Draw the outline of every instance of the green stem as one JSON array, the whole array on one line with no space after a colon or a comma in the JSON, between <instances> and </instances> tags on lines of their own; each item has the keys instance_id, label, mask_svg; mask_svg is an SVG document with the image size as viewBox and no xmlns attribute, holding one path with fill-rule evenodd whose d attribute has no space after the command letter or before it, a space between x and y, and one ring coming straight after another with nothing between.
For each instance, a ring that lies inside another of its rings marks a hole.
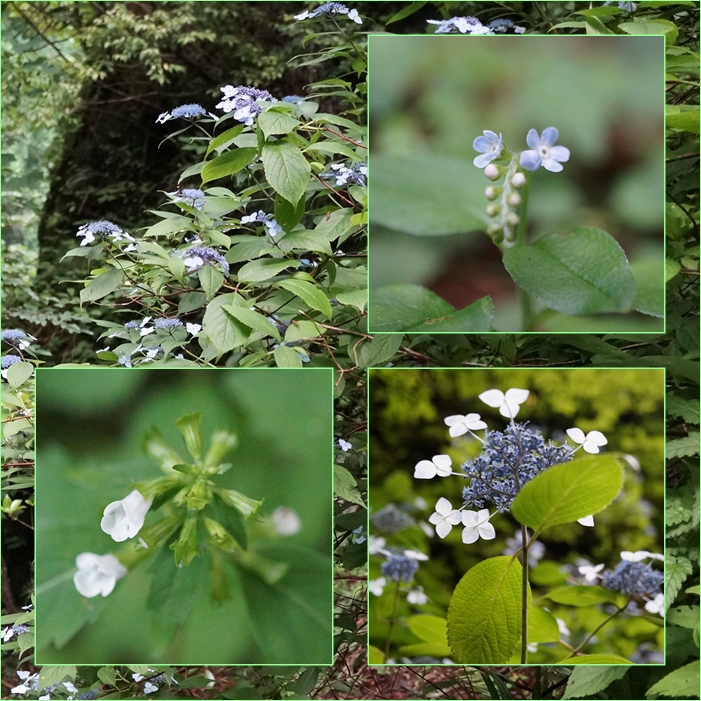
<instances>
[{"instance_id":1,"label":"green stem","mask_svg":"<svg viewBox=\"0 0 701 701\"><path fill-rule=\"evenodd\" d=\"M517 245L526 245L528 222L529 188L530 190L530 173L524 173L526 181L520 190L521 200L519 211L519 222L517 232ZM519 288L519 293L521 305L522 319L522 327L524 331L533 331L533 315L532 302L530 296L523 290Z\"/></svg>"},{"instance_id":2,"label":"green stem","mask_svg":"<svg viewBox=\"0 0 701 701\"><path fill-rule=\"evenodd\" d=\"M392 636L396 621L396 616L400 595L400 584L398 581L396 584L395 594L390 622L384 653L385 661L389 656Z\"/></svg>"},{"instance_id":3,"label":"green stem","mask_svg":"<svg viewBox=\"0 0 701 701\"><path fill-rule=\"evenodd\" d=\"M523 547L522 552L522 607L521 626L522 630L521 653L521 664L527 664L528 647L528 544L528 534L526 526L521 524L521 535Z\"/></svg>"},{"instance_id":4,"label":"green stem","mask_svg":"<svg viewBox=\"0 0 701 701\"><path fill-rule=\"evenodd\" d=\"M568 659L575 656L601 628L619 614L623 612L632 599L630 599L621 607L617 607L617 610L610 615L586 637L572 652L568 657L563 659Z\"/></svg>"}]
</instances>

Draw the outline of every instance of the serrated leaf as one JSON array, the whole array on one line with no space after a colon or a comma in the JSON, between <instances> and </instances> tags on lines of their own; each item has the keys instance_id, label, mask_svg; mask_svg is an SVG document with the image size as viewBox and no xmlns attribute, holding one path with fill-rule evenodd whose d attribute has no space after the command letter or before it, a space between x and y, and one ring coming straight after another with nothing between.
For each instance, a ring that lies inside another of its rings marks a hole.
<instances>
[{"instance_id":1,"label":"serrated leaf","mask_svg":"<svg viewBox=\"0 0 701 701\"><path fill-rule=\"evenodd\" d=\"M554 234L546 236L532 245L518 245L505 251L503 261L508 273L523 290L550 308L569 315L584 315L629 310L636 293L636 283L623 250L607 232L591 227L580 227L566 235Z\"/></svg>"},{"instance_id":2,"label":"serrated leaf","mask_svg":"<svg viewBox=\"0 0 701 701\"><path fill-rule=\"evenodd\" d=\"M220 355L243 345L249 335L248 329L226 312L223 307L234 303L238 296L233 294L216 296L207 306L202 323L203 331L212 342Z\"/></svg>"},{"instance_id":3,"label":"serrated leaf","mask_svg":"<svg viewBox=\"0 0 701 701\"><path fill-rule=\"evenodd\" d=\"M599 692L609 686L612 682L622 679L628 670L626 667L605 666L593 667L576 667L572 672L568 680L563 699L580 698L584 697L592 698Z\"/></svg>"},{"instance_id":4,"label":"serrated leaf","mask_svg":"<svg viewBox=\"0 0 701 701\"><path fill-rule=\"evenodd\" d=\"M235 305L227 305L222 308L245 325L268 336L273 336L276 340L280 340L280 335L276 326L265 317L259 313L251 309Z\"/></svg>"},{"instance_id":5,"label":"serrated leaf","mask_svg":"<svg viewBox=\"0 0 701 701\"><path fill-rule=\"evenodd\" d=\"M330 302L326 294L314 285L306 281L293 279L288 279L277 284L302 299L308 306L321 312L329 318L332 318L332 310Z\"/></svg>"},{"instance_id":6,"label":"serrated leaf","mask_svg":"<svg viewBox=\"0 0 701 701\"><path fill-rule=\"evenodd\" d=\"M274 349L273 355L277 366L281 368L299 368L303 367L303 363L299 354L291 348L281 345Z\"/></svg>"},{"instance_id":7,"label":"serrated leaf","mask_svg":"<svg viewBox=\"0 0 701 701\"><path fill-rule=\"evenodd\" d=\"M294 260L276 260L267 259L263 260L255 260L244 265L239 271L237 275L240 282L260 282L271 279L287 268L294 267L298 267L299 263Z\"/></svg>"},{"instance_id":8,"label":"serrated leaf","mask_svg":"<svg viewBox=\"0 0 701 701\"><path fill-rule=\"evenodd\" d=\"M519 522L539 531L545 528L565 523L570 523L591 514L595 514L608 506L619 493L623 483L623 469L621 461L615 456L607 454L590 456L552 467L537 476L525 485L514 501L511 510L513 515Z\"/></svg>"},{"instance_id":9,"label":"serrated leaf","mask_svg":"<svg viewBox=\"0 0 701 701\"><path fill-rule=\"evenodd\" d=\"M240 124L227 130L210 141L205 156L207 156L214 150L220 151L230 145L234 140L243 131L245 124Z\"/></svg>"},{"instance_id":10,"label":"serrated leaf","mask_svg":"<svg viewBox=\"0 0 701 701\"><path fill-rule=\"evenodd\" d=\"M632 663L628 660L619 656L602 654L593 654L591 655L583 655L566 659L561 661L561 664L572 665L631 665Z\"/></svg>"},{"instance_id":11,"label":"serrated leaf","mask_svg":"<svg viewBox=\"0 0 701 701\"><path fill-rule=\"evenodd\" d=\"M192 230L193 223L190 218L180 215L175 215L158 222L145 230L143 234L143 238L152 237L156 238L185 230Z\"/></svg>"},{"instance_id":12,"label":"serrated leaf","mask_svg":"<svg viewBox=\"0 0 701 701\"><path fill-rule=\"evenodd\" d=\"M285 251L300 250L305 251L320 252L330 256L331 250L328 240L315 231L303 230L290 233L281 239L279 245L281 250Z\"/></svg>"},{"instance_id":13,"label":"serrated leaf","mask_svg":"<svg viewBox=\"0 0 701 701\"><path fill-rule=\"evenodd\" d=\"M322 219L315 227L314 231L325 238L329 241L333 241L344 235L352 226L352 218L353 214L351 209L346 208L333 211Z\"/></svg>"},{"instance_id":14,"label":"serrated leaf","mask_svg":"<svg viewBox=\"0 0 701 701\"><path fill-rule=\"evenodd\" d=\"M555 602L575 606L588 606L615 600L617 596L615 592L606 590L601 587L596 586L577 585L557 588L544 595Z\"/></svg>"},{"instance_id":15,"label":"serrated leaf","mask_svg":"<svg viewBox=\"0 0 701 701\"><path fill-rule=\"evenodd\" d=\"M548 611L538 606L531 606L529 610L528 619L528 639L529 643L540 643L557 642L560 638L560 632L556 618Z\"/></svg>"},{"instance_id":16,"label":"serrated leaf","mask_svg":"<svg viewBox=\"0 0 701 701\"><path fill-rule=\"evenodd\" d=\"M403 341L403 334L384 334L375 336L370 342L366 342L354 347L354 353L356 362L360 368L365 369L372 366L382 365L395 356Z\"/></svg>"},{"instance_id":17,"label":"serrated leaf","mask_svg":"<svg viewBox=\"0 0 701 701\"><path fill-rule=\"evenodd\" d=\"M700 662L697 660L675 670L661 679L647 690L646 697L654 697L660 695L676 699L683 697L698 698L699 693L700 673Z\"/></svg>"},{"instance_id":18,"label":"serrated leaf","mask_svg":"<svg viewBox=\"0 0 701 701\"><path fill-rule=\"evenodd\" d=\"M77 671L75 666L70 665L64 666L42 666L39 673L39 680L38 682L39 690L42 691L47 687L57 684L63 680L67 679L71 682L75 681Z\"/></svg>"},{"instance_id":19,"label":"serrated leaf","mask_svg":"<svg viewBox=\"0 0 701 701\"><path fill-rule=\"evenodd\" d=\"M366 506L357 487L356 481L352 474L344 467L339 465L334 465L334 493L346 501L360 505L364 507Z\"/></svg>"},{"instance_id":20,"label":"serrated leaf","mask_svg":"<svg viewBox=\"0 0 701 701\"><path fill-rule=\"evenodd\" d=\"M286 134L295 129L300 124L299 120L292 115L289 109L272 107L260 114L257 119L257 123L266 139L272 135L281 135Z\"/></svg>"},{"instance_id":21,"label":"serrated leaf","mask_svg":"<svg viewBox=\"0 0 701 701\"><path fill-rule=\"evenodd\" d=\"M119 269L115 268L110 268L109 270L95 278L84 288L80 292L80 297L81 303L88 302L93 302L103 298L118 289L122 283L124 278L123 272Z\"/></svg>"},{"instance_id":22,"label":"serrated leaf","mask_svg":"<svg viewBox=\"0 0 701 701\"><path fill-rule=\"evenodd\" d=\"M210 265L204 265L198 272L198 276L201 286L205 293L207 301L211 300L220 289L224 282L224 274Z\"/></svg>"},{"instance_id":23,"label":"serrated leaf","mask_svg":"<svg viewBox=\"0 0 701 701\"><path fill-rule=\"evenodd\" d=\"M699 606L683 606L677 605L669 608L667 614L667 621L676 625L694 630L699 628Z\"/></svg>"},{"instance_id":24,"label":"serrated leaf","mask_svg":"<svg viewBox=\"0 0 701 701\"><path fill-rule=\"evenodd\" d=\"M262 153L263 163L267 180L273 189L289 202L296 205L305 193L309 180L311 169L305 157L297 147L283 140L272 143L267 143L263 145Z\"/></svg>"},{"instance_id":25,"label":"serrated leaf","mask_svg":"<svg viewBox=\"0 0 701 701\"><path fill-rule=\"evenodd\" d=\"M103 667L98 670L97 675L98 679L104 683L104 684L112 686L116 685L116 670L112 667Z\"/></svg>"},{"instance_id":26,"label":"serrated leaf","mask_svg":"<svg viewBox=\"0 0 701 701\"><path fill-rule=\"evenodd\" d=\"M505 664L514 653L521 635L521 589L522 569L519 561L509 555L486 559L467 571L456 587L451 598L448 613L448 640L453 653L452 658L457 664ZM527 606L531 606L531 591L529 585Z\"/></svg>"},{"instance_id":27,"label":"serrated leaf","mask_svg":"<svg viewBox=\"0 0 701 701\"><path fill-rule=\"evenodd\" d=\"M447 302L429 290L417 285L402 284L389 286L370 291L369 320L370 331L376 333L391 332L422 333L490 331L494 310L490 297L485 297L460 310L456 310Z\"/></svg>"},{"instance_id":28,"label":"serrated leaf","mask_svg":"<svg viewBox=\"0 0 701 701\"><path fill-rule=\"evenodd\" d=\"M425 642L432 642L441 644L448 647L447 632L447 622L445 618L432 615L415 615L407 618L406 623L412 633Z\"/></svg>"},{"instance_id":29,"label":"serrated leaf","mask_svg":"<svg viewBox=\"0 0 701 701\"><path fill-rule=\"evenodd\" d=\"M681 270L681 265L675 260L667 258L666 260L665 273L665 281L667 282L675 277Z\"/></svg>"},{"instance_id":30,"label":"serrated leaf","mask_svg":"<svg viewBox=\"0 0 701 701\"><path fill-rule=\"evenodd\" d=\"M674 557L668 554L665 560L664 577L665 575L665 610L668 610L676 598L684 582L693 571L693 567L690 561L684 557Z\"/></svg>"},{"instance_id":31,"label":"serrated leaf","mask_svg":"<svg viewBox=\"0 0 701 701\"><path fill-rule=\"evenodd\" d=\"M304 320L302 321L295 321L290 324L286 330L284 339L286 343L289 343L304 339L305 340L317 338L325 333L325 329L321 326L313 322Z\"/></svg>"},{"instance_id":32,"label":"serrated leaf","mask_svg":"<svg viewBox=\"0 0 701 701\"><path fill-rule=\"evenodd\" d=\"M202 168L201 175L203 184L217 179L231 175L240 171L248 165L256 155L257 149L252 147L244 147L235 149L227 152L206 163Z\"/></svg>"},{"instance_id":33,"label":"serrated leaf","mask_svg":"<svg viewBox=\"0 0 701 701\"><path fill-rule=\"evenodd\" d=\"M668 416L680 416L688 423L698 424L700 419L700 404L698 399L685 399L672 394L668 394L666 400L666 412Z\"/></svg>"},{"instance_id":34,"label":"serrated leaf","mask_svg":"<svg viewBox=\"0 0 701 701\"><path fill-rule=\"evenodd\" d=\"M687 457L699 454L699 433L692 432L687 436L681 439L669 440L666 444L666 454L667 458Z\"/></svg>"},{"instance_id":35,"label":"serrated leaf","mask_svg":"<svg viewBox=\"0 0 701 701\"><path fill-rule=\"evenodd\" d=\"M668 20L660 19L646 19L630 22L623 22L619 24L619 29L631 35L664 35L666 45L669 46L674 44L677 38L679 31L676 25Z\"/></svg>"}]
</instances>

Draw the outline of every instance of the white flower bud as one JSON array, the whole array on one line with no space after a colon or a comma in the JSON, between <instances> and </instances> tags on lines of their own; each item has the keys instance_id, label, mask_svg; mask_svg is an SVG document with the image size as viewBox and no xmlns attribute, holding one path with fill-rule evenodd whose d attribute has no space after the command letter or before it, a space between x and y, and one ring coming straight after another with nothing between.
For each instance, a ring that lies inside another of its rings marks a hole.
<instances>
[{"instance_id":1,"label":"white flower bud","mask_svg":"<svg viewBox=\"0 0 701 701\"><path fill-rule=\"evenodd\" d=\"M517 214L513 213L509 213L506 218L507 223L511 225L512 226L516 226L519 222L519 217Z\"/></svg>"},{"instance_id":2,"label":"white flower bud","mask_svg":"<svg viewBox=\"0 0 701 701\"><path fill-rule=\"evenodd\" d=\"M485 189L485 195L488 200L494 200L502 193L502 188L490 186Z\"/></svg>"},{"instance_id":3,"label":"white flower bud","mask_svg":"<svg viewBox=\"0 0 701 701\"><path fill-rule=\"evenodd\" d=\"M499 179L499 170L497 166L493 164L490 164L485 167L484 172L485 176L489 179L493 181Z\"/></svg>"},{"instance_id":4,"label":"white flower bud","mask_svg":"<svg viewBox=\"0 0 701 701\"><path fill-rule=\"evenodd\" d=\"M512 193L508 195L507 201L509 205L515 207L519 205L521 201L521 196L517 193Z\"/></svg>"},{"instance_id":5,"label":"white flower bud","mask_svg":"<svg viewBox=\"0 0 701 701\"><path fill-rule=\"evenodd\" d=\"M526 177L522 172L517 172L511 179L511 184L516 188L520 188L526 184Z\"/></svg>"},{"instance_id":6,"label":"white flower bud","mask_svg":"<svg viewBox=\"0 0 701 701\"><path fill-rule=\"evenodd\" d=\"M496 217L500 210L500 207L495 204L491 204L486 207L485 211L489 217Z\"/></svg>"}]
</instances>

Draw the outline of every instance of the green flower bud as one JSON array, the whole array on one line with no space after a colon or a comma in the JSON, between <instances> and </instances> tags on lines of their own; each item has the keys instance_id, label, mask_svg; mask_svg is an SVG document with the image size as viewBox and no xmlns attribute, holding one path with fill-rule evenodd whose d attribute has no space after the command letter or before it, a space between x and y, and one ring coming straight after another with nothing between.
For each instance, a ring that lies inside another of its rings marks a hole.
<instances>
[{"instance_id":1,"label":"green flower bud","mask_svg":"<svg viewBox=\"0 0 701 701\"><path fill-rule=\"evenodd\" d=\"M247 519L259 510L264 500L255 500L248 497L235 490L229 489L220 489L218 492L223 502L236 509Z\"/></svg>"},{"instance_id":2,"label":"green flower bud","mask_svg":"<svg viewBox=\"0 0 701 701\"><path fill-rule=\"evenodd\" d=\"M213 545L228 553L234 552L236 543L233 538L219 522L207 517L204 518L205 527L210 535L209 542Z\"/></svg>"},{"instance_id":3,"label":"green flower bud","mask_svg":"<svg viewBox=\"0 0 701 701\"><path fill-rule=\"evenodd\" d=\"M202 414L198 413L193 413L181 417L175 422L178 429L183 436L188 450L194 459L199 462L202 458L202 439L200 429Z\"/></svg>"},{"instance_id":4,"label":"green flower bud","mask_svg":"<svg viewBox=\"0 0 701 701\"><path fill-rule=\"evenodd\" d=\"M167 473L172 472L172 466L183 462L181 456L167 444L160 433L157 429L151 429L144 438L142 445L144 452L159 463L160 468Z\"/></svg>"},{"instance_id":5,"label":"green flower bud","mask_svg":"<svg viewBox=\"0 0 701 701\"><path fill-rule=\"evenodd\" d=\"M181 523L181 518L174 515L170 515L163 518L157 522L141 530L139 534L139 543L144 547L150 549L157 549L166 540L172 535Z\"/></svg>"},{"instance_id":6,"label":"green flower bud","mask_svg":"<svg viewBox=\"0 0 701 701\"><path fill-rule=\"evenodd\" d=\"M209 450L205 459L205 463L207 467L218 467L224 458L236 445L238 440L236 435L225 430L215 431L212 437Z\"/></svg>"},{"instance_id":7,"label":"green flower bud","mask_svg":"<svg viewBox=\"0 0 701 701\"><path fill-rule=\"evenodd\" d=\"M175 552L175 562L178 567L188 566L195 557L200 554L200 550L198 546L197 527L197 517L192 517L185 520L182 527L178 540L171 544L169 548Z\"/></svg>"},{"instance_id":8,"label":"green flower bud","mask_svg":"<svg viewBox=\"0 0 701 701\"><path fill-rule=\"evenodd\" d=\"M209 487L209 484L204 478L200 477L191 485L185 496L185 500L187 504L188 509L194 509L201 510L208 504L211 499L211 491Z\"/></svg>"},{"instance_id":9,"label":"green flower bud","mask_svg":"<svg viewBox=\"0 0 701 701\"><path fill-rule=\"evenodd\" d=\"M506 222L512 226L516 226L519 222L519 216L511 211L506 217Z\"/></svg>"},{"instance_id":10,"label":"green flower bud","mask_svg":"<svg viewBox=\"0 0 701 701\"><path fill-rule=\"evenodd\" d=\"M498 215L500 210L499 206L495 204L491 204L486 207L486 212L489 217L494 217Z\"/></svg>"},{"instance_id":11,"label":"green flower bud","mask_svg":"<svg viewBox=\"0 0 701 701\"><path fill-rule=\"evenodd\" d=\"M164 477L151 480L142 481L138 482L133 485L134 489L138 490L146 500L152 500L156 497L169 491L177 487L182 484L182 478L175 476L169 477Z\"/></svg>"}]
</instances>

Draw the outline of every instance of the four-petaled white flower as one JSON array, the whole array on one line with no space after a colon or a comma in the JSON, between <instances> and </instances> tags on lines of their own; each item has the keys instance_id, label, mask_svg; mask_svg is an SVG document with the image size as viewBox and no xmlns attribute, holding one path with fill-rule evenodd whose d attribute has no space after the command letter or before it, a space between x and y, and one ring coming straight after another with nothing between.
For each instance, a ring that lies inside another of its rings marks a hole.
<instances>
[{"instance_id":1,"label":"four-petaled white flower","mask_svg":"<svg viewBox=\"0 0 701 701\"><path fill-rule=\"evenodd\" d=\"M340 447L343 452L347 452L351 450L352 448L352 444L348 441L343 440L345 439L339 439L338 442L339 447Z\"/></svg>"},{"instance_id":2,"label":"four-petaled white flower","mask_svg":"<svg viewBox=\"0 0 701 701\"><path fill-rule=\"evenodd\" d=\"M653 600L647 602L644 607L647 611L654 614L655 613L662 615L662 612L664 608L664 596L662 593L658 593Z\"/></svg>"},{"instance_id":3,"label":"four-petaled white flower","mask_svg":"<svg viewBox=\"0 0 701 701\"><path fill-rule=\"evenodd\" d=\"M471 413L467 415L452 415L445 418L444 422L449 428L449 433L451 437L455 437L466 434L469 431L481 430L487 428L487 424L480 420L480 414L475 413Z\"/></svg>"},{"instance_id":4,"label":"four-petaled white flower","mask_svg":"<svg viewBox=\"0 0 701 701\"><path fill-rule=\"evenodd\" d=\"M593 515L589 515L584 517L576 520L581 525L588 527L592 527L595 525L594 522Z\"/></svg>"},{"instance_id":5,"label":"four-petaled white flower","mask_svg":"<svg viewBox=\"0 0 701 701\"><path fill-rule=\"evenodd\" d=\"M117 581L126 575L128 571L115 556L109 554L101 555L85 552L78 555L76 559L76 565L78 569L73 578L74 584L78 592L83 596L91 598L100 594L104 597L108 596L113 590Z\"/></svg>"},{"instance_id":6,"label":"four-petaled white flower","mask_svg":"<svg viewBox=\"0 0 701 701\"><path fill-rule=\"evenodd\" d=\"M416 464L415 468L414 477L420 479L430 479L436 476L445 477L452 474L452 461L449 455L437 455L432 458L433 461L423 460Z\"/></svg>"},{"instance_id":7,"label":"four-petaled white flower","mask_svg":"<svg viewBox=\"0 0 701 701\"><path fill-rule=\"evenodd\" d=\"M201 331L202 327L200 324L192 323L187 322L186 325L186 330L188 334L193 335L197 335Z\"/></svg>"},{"instance_id":8,"label":"four-petaled white flower","mask_svg":"<svg viewBox=\"0 0 701 701\"><path fill-rule=\"evenodd\" d=\"M600 578L599 572L604 568L605 564L599 564L594 566L590 565L584 566L580 566L578 569L580 574L584 575L586 581L591 582L595 581L598 578Z\"/></svg>"},{"instance_id":9,"label":"four-petaled white flower","mask_svg":"<svg viewBox=\"0 0 701 701\"><path fill-rule=\"evenodd\" d=\"M486 540L494 539L496 534L493 526L489 521L490 516L488 509L483 509L478 512L468 510L462 512L462 522L465 527L463 530L462 539L464 543L469 544L476 542L480 537Z\"/></svg>"},{"instance_id":10,"label":"four-petaled white flower","mask_svg":"<svg viewBox=\"0 0 701 701\"><path fill-rule=\"evenodd\" d=\"M437 535L443 539L450 533L452 526L461 523L461 515L459 511L453 509L451 504L446 498L442 497L436 502L436 511L429 517L429 521L435 525Z\"/></svg>"},{"instance_id":11,"label":"four-petaled white flower","mask_svg":"<svg viewBox=\"0 0 701 701\"><path fill-rule=\"evenodd\" d=\"M368 584L368 591L375 596L381 596L387 581L385 577L381 577L374 580L370 580Z\"/></svg>"},{"instance_id":12,"label":"four-petaled white flower","mask_svg":"<svg viewBox=\"0 0 701 701\"><path fill-rule=\"evenodd\" d=\"M407 597L407 602L416 605L423 605L427 603L428 599L427 595L423 592L423 587L420 586L408 592Z\"/></svg>"},{"instance_id":13,"label":"four-petaled white flower","mask_svg":"<svg viewBox=\"0 0 701 701\"><path fill-rule=\"evenodd\" d=\"M154 692L158 691L159 687L147 681L144 686L143 690L145 694L154 693Z\"/></svg>"},{"instance_id":14,"label":"four-petaled white flower","mask_svg":"<svg viewBox=\"0 0 701 701\"><path fill-rule=\"evenodd\" d=\"M664 561L664 556L660 554L654 553L647 551L637 551L633 552L629 551L620 552L621 559L633 562L638 562L648 558Z\"/></svg>"},{"instance_id":15,"label":"four-petaled white flower","mask_svg":"<svg viewBox=\"0 0 701 701\"><path fill-rule=\"evenodd\" d=\"M595 454L600 452L600 448L608 443L605 435L598 431L592 431L586 434L579 428L569 428L566 432L570 439L574 442L580 444L584 451L591 454Z\"/></svg>"},{"instance_id":16,"label":"four-petaled white flower","mask_svg":"<svg viewBox=\"0 0 701 701\"><path fill-rule=\"evenodd\" d=\"M520 407L519 405L526 401L529 395L529 390L510 388L505 394L500 390L496 389L485 391L479 395L480 400L491 407L499 409L501 415L509 418L513 418L518 414Z\"/></svg>"},{"instance_id":17,"label":"four-petaled white flower","mask_svg":"<svg viewBox=\"0 0 701 701\"><path fill-rule=\"evenodd\" d=\"M498 158L502 149L502 135L489 130L485 130L482 136L477 137L473 142L473 148L482 154L473 159L473 163L476 167L483 168L487 166L490 162Z\"/></svg>"},{"instance_id":18,"label":"four-petaled white flower","mask_svg":"<svg viewBox=\"0 0 701 701\"><path fill-rule=\"evenodd\" d=\"M121 542L133 537L138 533L144 523L145 517L152 503L152 499L146 500L138 490L134 490L124 499L110 503L104 510L100 528L117 542Z\"/></svg>"},{"instance_id":19,"label":"four-petaled white flower","mask_svg":"<svg viewBox=\"0 0 701 701\"><path fill-rule=\"evenodd\" d=\"M558 138L560 132L554 127L547 127L540 137L535 129L529 129L526 141L532 150L523 151L520 155L520 166L527 170L535 172L541 165L547 170L553 172L559 172L563 170L561 163L569 160L570 152L566 147L554 145Z\"/></svg>"}]
</instances>

